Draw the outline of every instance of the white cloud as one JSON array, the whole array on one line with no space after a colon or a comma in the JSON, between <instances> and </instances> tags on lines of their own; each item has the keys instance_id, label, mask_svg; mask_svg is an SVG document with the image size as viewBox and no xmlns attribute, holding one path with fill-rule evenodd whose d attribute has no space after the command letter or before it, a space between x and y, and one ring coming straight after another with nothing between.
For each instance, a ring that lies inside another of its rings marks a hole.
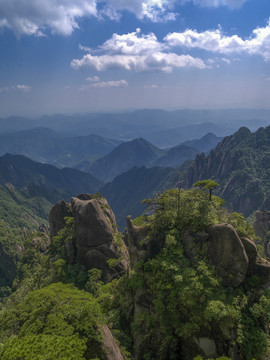
<instances>
[{"instance_id":1,"label":"white cloud","mask_svg":"<svg viewBox=\"0 0 270 360\"><path fill-rule=\"evenodd\" d=\"M89 85L84 85L79 89L83 91L90 89L88 88L100 88L123 87L127 87L128 85L127 81L123 80L118 80L114 81L105 81L95 82Z\"/></svg>"},{"instance_id":2,"label":"white cloud","mask_svg":"<svg viewBox=\"0 0 270 360\"><path fill-rule=\"evenodd\" d=\"M205 68L204 62L199 58L194 58L189 55L180 55L170 52L165 52L167 45L159 42L153 33L146 35L142 35L139 28L135 32L122 35L113 34L112 38L103 43L99 48L98 51L93 51L94 53L101 52L101 55L96 55L88 54L84 55L82 59L73 59L71 63L72 67L77 70L84 67L89 67L97 71L105 71L111 69L120 69L129 71L132 70L137 72L146 71L156 71L171 72L176 67L193 67L201 69Z\"/></svg>"},{"instance_id":3,"label":"white cloud","mask_svg":"<svg viewBox=\"0 0 270 360\"><path fill-rule=\"evenodd\" d=\"M232 62L227 58L222 58L221 60L227 64L230 64Z\"/></svg>"},{"instance_id":4,"label":"white cloud","mask_svg":"<svg viewBox=\"0 0 270 360\"><path fill-rule=\"evenodd\" d=\"M123 11L128 11L134 13L138 19L147 18L154 22L163 22L177 19L176 18L177 14L171 11L176 0L107 0L105 6L103 10L103 14L104 14L112 19L118 20L120 18Z\"/></svg>"},{"instance_id":5,"label":"white cloud","mask_svg":"<svg viewBox=\"0 0 270 360\"><path fill-rule=\"evenodd\" d=\"M0 93L2 92L6 92L15 91L23 93L27 93L31 91L31 87L27 85L17 84L16 86L12 86L1 88L0 89Z\"/></svg>"},{"instance_id":6,"label":"white cloud","mask_svg":"<svg viewBox=\"0 0 270 360\"><path fill-rule=\"evenodd\" d=\"M30 91L31 89L31 87L30 86L18 84L16 87L16 91L17 90L21 92L24 92L25 93Z\"/></svg>"},{"instance_id":7,"label":"white cloud","mask_svg":"<svg viewBox=\"0 0 270 360\"><path fill-rule=\"evenodd\" d=\"M241 7L247 0L183 0L180 2L185 3L191 1L193 1L194 4L203 7L213 7L226 6L232 9Z\"/></svg>"},{"instance_id":8,"label":"white cloud","mask_svg":"<svg viewBox=\"0 0 270 360\"><path fill-rule=\"evenodd\" d=\"M207 51L216 52L223 54L242 53L246 53L252 55L262 55L266 61L270 61L270 19L265 27L255 29L250 37L246 39L243 39L237 35L227 36L219 29L215 30L210 30L200 33L195 30L191 30L189 29L182 33L169 33L164 39L170 47L174 47L189 48L189 49L196 48L202 49Z\"/></svg>"},{"instance_id":9,"label":"white cloud","mask_svg":"<svg viewBox=\"0 0 270 360\"><path fill-rule=\"evenodd\" d=\"M91 48L83 46L84 45L79 44L79 46L78 46L80 50L87 52L91 52L93 50Z\"/></svg>"},{"instance_id":10,"label":"white cloud","mask_svg":"<svg viewBox=\"0 0 270 360\"><path fill-rule=\"evenodd\" d=\"M137 55L156 52L163 49L164 45L159 42L153 33L146 34L148 35L141 34L141 29L137 28L136 31L131 33L120 35L114 33L110 39L104 42L104 44L100 46L100 49L104 51L111 53L109 54Z\"/></svg>"},{"instance_id":11,"label":"white cloud","mask_svg":"<svg viewBox=\"0 0 270 360\"><path fill-rule=\"evenodd\" d=\"M171 11L176 0L45 0L0 0L0 28L10 28L17 36L26 35L44 36L48 28L53 34L70 35L75 29L79 28L78 19L89 16L100 17L109 17L116 20L120 18L123 11L128 11L133 13L139 19L147 18L154 22L162 22L171 20L175 20L177 15ZM85 47L81 46L82 51Z\"/></svg>"},{"instance_id":12,"label":"white cloud","mask_svg":"<svg viewBox=\"0 0 270 360\"><path fill-rule=\"evenodd\" d=\"M72 67L77 70L83 67L90 67L97 71L104 71L112 69L133 70L137 72L146 71L156 71L171 72L176 67L193 67L201 69L205 68L205 64L201 59L192 57L188 55L180 55L173 53L165 53L157 52L149 55L107 55L93 56L89 54L85 55L81 60L75 58L71 63Z\"/></svg>"},{"instance_id":13,"label":"white cloud","mask_svg":"<svg viewBox=\"0 0 270 360\"><path fill-rule=\"evenodd\" d=\"M89 16L97 16L96 4L96 0L45 0L0 0L0 28L11 28L17 36L24 35L22 34L41 36L47 28L50 28L51 32L69 36L73 31L75 29L79 27L77 20L82 17Z\"/></svg>"},{"instance_id":14,"label":"white cloud","mask_svg":"<svg viewBox=\"0 0 270 360\"><path fill-rule=\"evenodd\" d=\"M92 76L94 77L90 77L86 78L87 81L92 82L98 82L100 80L98 76Z\"/></svg>"}]
</instances>

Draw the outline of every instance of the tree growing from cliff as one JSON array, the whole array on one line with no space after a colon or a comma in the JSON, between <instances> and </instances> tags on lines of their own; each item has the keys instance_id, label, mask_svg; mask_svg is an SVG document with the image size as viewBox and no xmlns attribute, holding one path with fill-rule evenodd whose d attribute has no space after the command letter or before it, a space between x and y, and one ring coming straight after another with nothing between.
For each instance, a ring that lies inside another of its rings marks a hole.
<instances>
[{"instance_id":1,"label":"tree growing from cliff","mask_svg":"<svg viewBox=\"0 0 270 360\"><path fill-rule=\"evenodd\" d=\"M213 190L215 190L219 185L218 183L212 180L200 180L193 184L193 186L197 187L202 188L205 190L209 190L209 199L211 202L212 198L212 194Z\"/></svg>"}]
</instances>

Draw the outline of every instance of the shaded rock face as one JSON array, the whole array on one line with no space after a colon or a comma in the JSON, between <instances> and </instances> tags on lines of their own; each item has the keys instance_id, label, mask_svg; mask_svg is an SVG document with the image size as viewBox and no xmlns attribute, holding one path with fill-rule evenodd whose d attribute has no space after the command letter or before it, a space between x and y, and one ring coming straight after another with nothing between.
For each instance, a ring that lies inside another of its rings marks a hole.
<instances>
[{"instance_id":1,"label":"shaded rock face","mask_svg":"<svg viewBox=\"0 0 270 360\"><path fill-rule=\"evenodd\" d=\"M266 237L267 233L270 229L270 213L269 211L265 211L263 212L257 211L255 214L256 220L255 218L255 223L254 221L253 226L255 230L256 235L262 238L263 239Z\"/></svg>"},{"instance_id":2,"label":"shaded rock face","mask_svg":"<svg viewBox=\"0 0 270 360\"><path fill-rule=\"evenodd\" d=\"M78 247L82 246L87 248L96 246L104 244L113 241L113 232L112 225L106 218L97 199L85 200L81 200L77 198L72 198L72 212L75 222L77 233L77 243Z\"/></svg>"},{"instance_id":3,"label":"shaded rock face","mask_svg":"<svg viewBox=\"0 0 270 360\"><path fill-rule=\"evenodd\" d=\"M261 259L256 261L254 272L254 275L257 275L260 279L265 288L270 289L270 262L264 261Z\"/></svg>"},{"instance_id":4,"label":"shaded rock face","mask_svg":"<svg viewBox=\"0 0 270 360\"><path fill-rule=\"evenodd\" d=\"M247 275L249 275L253 274L255 270L255 266L257 259L257 255L258 253L257 248L254 242L249 239L244 237L245 238L241 238L242 243L244 247L249 260L249 263Z\"/></svg>"},{"instance_id":5,"label":"shaded rock face","mask_svg":"<svg viewBox=\"0 0 270 360\"><path fill-rule=\"evenodd\" d=\"M206 232L201 232L193 233L187 232L182 235L182 241L185 253L185 254L194 267L200 259L202 252L206 255L210 264L215 266L217 273L221 278L224 286L238 287L245 279L250 261L243 243L240 239L233 226L226 224L211 226ZM248 239L246 239L246 246L250 255L253 266L254 267L256 259L257 253L256 247L254 243Z\"/></svg>"},{"instance_id":6,"label":"shaded rock face","mask_svg":"<svg viewBox=\"0 0 270 360\"><path fill-rule=\"evenodd\" d=\"M267 235L267 234L270 230L270 212L268 211L262 211L264 212L257 211L255 214L256 219L253 225L256 235L260 237L262 239L262 243L264 246L266 255L270 257L270 253L269 240L266 239Z\"/></svg>"},{"instance_id":7,"label":"shaded rock face","mask_svg":"<svg viewBox=\"0 0 270 360\"><path fill-rule=\"evenodd\" d=\"M68 204L63 200L61 200L52 207L49 214L49 218L50 238L52 242L53 237L57 235L58 231L60 231L65 225L65 217L71 216L71 212L70 205Z\"/></svg>"},{"instance_id":8,"label":"shaded rock face","mask_svg":"<svg viewBox=\"0 0 270 360\"><path fill-rule=\"evenodd\" d=\"M124 360L124 359L120 351L119 347L116 342L109 328L105 325L104 325L102 329L103 339L103 349L106 354L106 356L107 360Z\"/></svg>"},{"instance_id":9,"label":"shaded rock face","mask_svg":"<svg viewBox=\"0 0 270 360\"><path fill-rule=\"evenodd\" d=\"M88 269L95 268L102 270L102 280L108 280L117 275L126 272L128 265L128 254L125 245L122 240L121 236L116 229L115 217L106 200L102 198L95 198L89 194L82 194L72 198L71 205L64 202L57 203L51 210L49 219L51 230L50 229L51 237L55 232L57 228L58 232L65 224L64 219L68 208L69 216L74 217L76 238L74 242L68 240L65 244L68 261L72 264L76 259ZM107 262L113 258L113 266L110 266Z\"/></svg>"},{"instance_id":10,"label":"shaded rock face","mask_svg":"<svg viewBox=\"0 0 270 360\"><path fill-rule=\"evenodd\" d=\"M162 247L162 243L158 240L147 236L147 232L144 226L137 226L133 225L132 220L129 215L127 218L127 237L126 241L128 245L128 249L130 258L132 264L136 264L138 261L145 262L149 259L152 258L159 253Z\"/></svg>"},{"instance_id":11,"label":"shaded rock face","mask_svg":"<svg viewBox=\"0 0 270 360\"><path fill-rule=\"evenodd\" d=\"M243 244L233 226L226 224L221 224L210 227L208 230L209 237L207 241L209 245L207 251L210 263L215 266L218 274L222 279L223 285L226 286L236 287L243 282L247 273L249 262L249 260Z\"/></svg>"}]
</instances>

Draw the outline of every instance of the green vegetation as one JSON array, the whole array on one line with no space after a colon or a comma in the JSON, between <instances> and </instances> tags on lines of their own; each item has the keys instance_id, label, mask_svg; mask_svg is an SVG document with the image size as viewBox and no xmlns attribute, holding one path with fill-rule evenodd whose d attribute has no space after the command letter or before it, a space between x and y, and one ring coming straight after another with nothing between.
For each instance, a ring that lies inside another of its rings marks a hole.
<instances>
[{"instance_id":1,"label":"green vegetation","mask_svg":"<svg viewBox=\"0 0 270 360\"><path fill-rule=\"evenodd\" d=\"M143 250L147 245L148 240L154 239L161 244L161 250L144 262L138 262L121 278L105 283L101 279L101 271L97 269L86 270L76 259L71 263L65 244L76 242L76 231L73 217L67 217L65 226L44 249L44 234L29 232L25 237L17 261L17 274L12 287L13 293L7 299L2 295L2 307L0 311L0 358L4 360L14 359L23 360L38 359L42 360L57 359L85 360L90 359L106 359L102 345L102 326L107 323L118 342L126 360L132 359L135 352L137 359L147 360L210 359L216 355L205 356L198 343L199 338L208 338L215 342L219 360L229 360L235 358L239 360L267 360L269 339L267 331L270 320L270 296L260 285L260 280L257 276L250 277L237 288L224 287L213 266L208 263L204 243L195 249L196 261L192 262L185 252L184 241L187 235L204 234L209 226L223 222L232 224L240 235L255 239L254 231L241 214L229 212L223 208L224 200L205 191L196 187L191 190L173 189L145 201L151 211L134 221L147 234L138 246ZM12 247L15 241L8 243L9 234L6 229L6 242ZM116 236L115 240L122 244L122 240Z\"/></svg>"},{"instance_id":2,"label":"green vegetation","mask_svg":"<svg viewBox=\"0 0 270 360\"><path fill-rule=\"evenodd\" d=\"M218 183L212 180L199 180L201 181L197 181L193 186L201 188L201 187L205 190L209 190L209 198L210 202L212 198L212 193L219 185Z\"/></svg>"},{"instance_id":3,"label":"green vegetation","mask_svg":"<svg viewBox=\"0 0 270 360\"><path fill-rule=\"evenodd\" d=\"M103 317L99 306L91 294L81 291L70 285L65 285L60 283L56 283L42 289L30 292L22 299L13 295L7 303L5 308L0 314L0 341L4 344L0 349L0 359L7 359L75 359L73 360L98 358L103 358L101 346L102 342L102 337L97 327L103 323Z\"/></svg>"},{"instance_id":4,"label":"green vegetation","mask_svg":"<svg viewBox=\"0 0 270 360\"><path fill-rule=\"evenodd\" d=\"M185 190L174 189L166 192L154 199L146 202L155 209L154 215L141 217L138 221L138 225L147 227L149 237L159 237L164 244L163 248L157 256L149 260L145 264L137 263L135 271L131 272L129 278L121 278L118 291L125 295L118 299L117 307L119 308L121 338L125 340L126 347L134 339L136 348L142 351L141 358L146 360L155 359L179 359L179 353L184 350L183 358L190 358L201 352L196 343L196 339L202 336L214 336L219 345L219 350L230 356L231 348L237 346L239 359L251 360L252 358L263 359L267 351L268 339L263 327L267 325L270 308L270 299L258 286L258 282L254 281L234 289L230 287L223 287L213 268L208 264L203 251L197 252L198 260L195 266L190 263L183 250L182 240L186 230L202 231L212 224L219 222L233 223L241 236L255 237L254 231L241 214L234 213L230 214L222 208L222 200L214 196L210 202L207 193L197 189ZM135 293L143 299L143 305L137 305L137 314L133 319L131 315L132 311L131 300ZM124 337L129 333L129 341ZM230 359L225 356L219 359Z\"/></svg>"}]
</instances>

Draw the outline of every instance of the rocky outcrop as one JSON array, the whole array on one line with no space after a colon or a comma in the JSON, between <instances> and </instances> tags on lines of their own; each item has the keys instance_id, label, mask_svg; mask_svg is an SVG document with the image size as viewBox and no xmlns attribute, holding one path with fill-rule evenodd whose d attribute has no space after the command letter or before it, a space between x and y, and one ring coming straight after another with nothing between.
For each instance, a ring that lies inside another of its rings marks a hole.
<instances>
[{"instance_id":1,"label":"rocky outcrop","mask_svg":"<svg viewBox=\"0 0 270 360\"><path fill-rule=\"evenodd\" d=\"M267 235L270 230L270 211L257 211L255 214L255 221L253 225L256 235L262 239L262 246L263 244L265 251L265 253L269 258L270 254L270 250L269 239L267 239Z\"/></svg>"},{"instance_id":2,"label":"rocky outcrop","mask_svg":"<svg viewBox=\"0 0 270 360\"><path fill-rule=\"evenodd\" d=\"M209 235L207 252L210 263L215 266L217 273L222 279L223 285L226 286L236 287L241 284L244 280L247 272L249 261L248 257L242 242L233 226L226 224L221 224L210 227L207 231Z\"/></svg>"},{"instance_id":3,"label":"rocky outcrop","mask_svg":"<svg viewBox=\"0 0 270 360\"><path fill-rule=\"evenodd\" d=\"M152 258L159 253L162 247L162 243L157 239L148 236L147 229L143 226L136 226L134 225L130 216L127 216L127 227L126 242L128 245L128 249L131 262L133 265L140 261L140 262L145 263L148 259Z\"/></svg>"},{"instance_id":4,"label":"rocky outcrop","mask_svg":"<svg viewBox=\"0 0 270 360\"><path fill-rule=\"evenodd\" d=\"M253 274L255 270L255 265L257 260L258 250L257 252L257 247L254 242L249 239L245 237L243 238L241 238L242 243L244 247L249 260L248 270L247 275L251 275Z\"/></svg>"},{"instance_id":5,"label":"rocky outcrop","mask_svg":"<svg viewBox=\"0 0 270 360\"><path fill-rule=\"evenodd\" d=\"M260 279L261 283L265 288L270 289L270 262L266 261L263 259L257 259L255 266L254 275L258 276Z\"/></svg>"},{"instance_id":6,"label":"rocky outcrop","mask_svg":"<svg viewBox=\"0 0 270 360\"><path fill-rule=\"evenodd\" d=\"M263 239L265 238L267 234L270 229L270 212L268 211L262 211L264 212L257 211L255 214L255 222L253 223L253 227L254 227L256 235L262 238Z\"/></svg>"},{"instance_id":7,"label":"rocky outcrop","mask_svg":"<svg viewBox=\"0 0 270 360\"><path fill-rule=\"evenodd\" d=\"M61 200L52 207L49 214L49 218L50 238L52 242L53 237L57 235L57 234L65 225L65 217L71 216L71 209L69 204L68 204L63 200Z\"/></svg>"},{"instance_id":8,"label":"rocky outcrop","mask_svg":"<svg viewBox=\"0 0 270 360\"><path fill-rule=\"evenodd\" d=\"M89 194L81 194L76 197L72 197L71 204L67 204L63 201L56 204L52 209L50 213L50 231L51 237L65 225L64 217L68 214L74 218L75 232L75 237L74 241L68 239L65 244L68 261L72 264L76 259L88 269L95 268L102 270L102 279L106 280L123 273L127 270L128 264L128 255L125 244L122 240L121 235L117 230L115 217L106 200L100 197L95 197Z\"/></svg>"},{"instance_id":9,"label":"rocky outcrop","mask_svg":"<svg viewBox=\"0 0 270 360\"><path fill-rule=\"evenodd\" d=\"M103 344L102 348L106 355L106 359L109 360L124 360L124 358L122 355L118 345L117 344L109 328L105 325L104 325L102 329L103 340Z\"/></svg>"}]
</instances>

